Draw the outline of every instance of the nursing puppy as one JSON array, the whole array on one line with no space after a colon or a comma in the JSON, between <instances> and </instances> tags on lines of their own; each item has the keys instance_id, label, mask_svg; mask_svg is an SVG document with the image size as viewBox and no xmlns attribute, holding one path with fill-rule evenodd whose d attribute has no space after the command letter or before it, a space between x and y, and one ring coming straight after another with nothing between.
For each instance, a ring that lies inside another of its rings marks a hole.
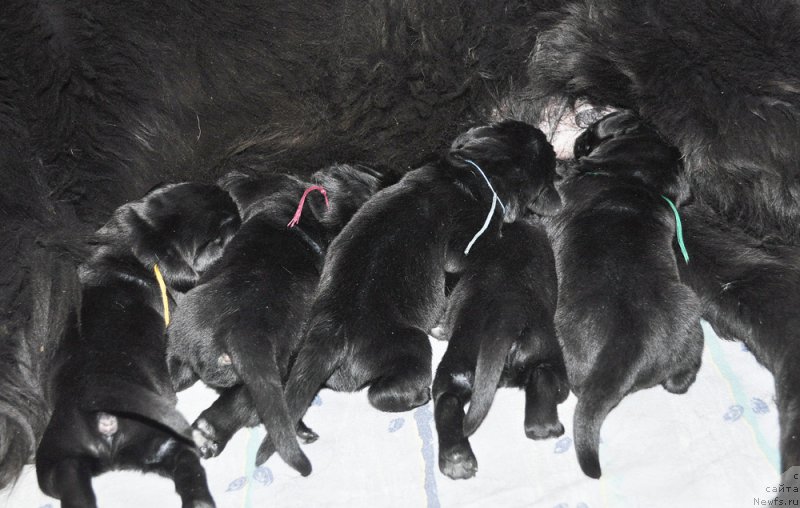
<instances>
[{"instance_id":1,"label":"nursing puppy","mask_svg":"<svg viewBox=\"0 0 800 508\"><path fill-rule=\"evenodd\" d=\"M660 384L671 393L684 393L694 380L700 365L703 346L699 303L693 292L680 281L676 258L672 247L676 234L676 219L665 198L681 207L689 193L681 183L679 153L661 140L655 132L630 112L624 111L605 116L577 140L575 146L576 163L569 167L559 188L564 204L563 210L547 225L556 258L559 301L555 319L558 336L561 343L571 387L578 397L574 420L574 442L581 468L589 477L598 478L601 473L598 454L601 425L606 416L627 394Z\"/></svg>"},{"instance_id":2,"label":"nursing puppy","mask_svg":"<svg viewBox=\"0 0 800 508\"><path fill-rule=\"evenodd\" d=\"M800 67L795 64L800 47L800 3L791 0L737 1L699 0L689 3L678 0L577 0L563 10L561 19L538 35L523 96L531 103L530 111L542 111L539 102L586 101L594 105L633 108L682 153L686 176L696 200L687 209L687 241L691 252L703 252L705 256L685 267L694 274L685 280L708 301L704 316L714 328L745 342L758 361L773 373L781 423L781 471L800 465L800 375L796 374L800 348L794 309L800 290L796 264L788 262L777 246L795 250L791 257L800 255Z\"/></svg>"},{"instance_id":3,"label":"nursing puppy","mask_svg":"<svg viewBox=\"0 0 800 508\"><path fill-rule=\"evenodd\" d=\"M450 341L433 381L433 398L435 402L435 419L439 442L439 467L443 474L453 479L470 478L477 472L477 462L467 438L476 430L488 412L498 386L513 386L525 389L526 399L524 429L530 439L542 439L561 435L565 431L557 416L557 404L565 400L569 392L564 364L554 325L557 294L555 263L547 234L537 218L530 217L502 227L500 234L479 243L467 260L467 266L450 296L445 321ZM465 418L463 408L469 401L470 405Z\"/></svg>"},{"instance_id":4,"label":"nursing puppy","mask_svg":"<svg viewBox=\"0 0 800 508\"><path fill-rule=\"evenodd\" d=\"M290 359L296 352L302 326L319 279L326 247L362 203L378 190L381 180L368 168L345 165L335 165L315 173L308 183L292 176L279 174L256 178L233 174L222 184L231 194L239 207L243 223L218 263L201 277L200 283L182 298L175 321L169 329L169 364L177 389L183 389L198 378L211 387L234 389L225 394L194 423L195 439L204 457L217 455L236 431L246 425L254 425L260 420L280 445L279 455L303 475L310 474L311 465L295 439L295 422L290 421L283 393L283 383L287 376ZM286 226L305 199L304 193L313 184L327 194L308 194L306 211L295 226ZM301 435L307 442L316 439L316 435L302 425Z\"/></svg>"},{"instance_id":5,"label":"nursing puppy","mask_svg":"<svg viewBox=\"0 0 800 508\"><path fill-rule=\"evenodd\" d=\"M61 500L64 507L88 507L96 504L90 478L113 469L133 469L157 473L173 479L184 506L214 506L186 419L175 409L176 398L166 365L165 323L170 319L167 287L160 288L159 275L169 287L184 292L196 283L200 274L218 258L240 223L236 207L228 194L216 186L187 183L162 186L140 200L122 206L96 234L90 258L79 268L82 289L80 313L73 321L70 333L56 356L57 367L51 380L55 409L36 454L36 468L40 487L45 493Z\"/></svg>"},{"instance_id":6,"label":"nursing puppy","mask_svg":"<svg viewBox=\"0 0 800 508\"><path fill-rule=\"evenodd\" d=\"M445 304L445 272L460 270L472 238L487 219L496 222L515 220L527 206L550 208L559 200L553 186L555 156L540 130L520 122L508 121L469 130L454 141L446 157L407 174L400 182L376 194L356 214L330 246L304 339L286 385L286 399L294 422L299 420L322 385L341 391L353 391L368 387L369 402L381 411L406 411L430 400L431 349L427 333L434 325ZM267 439L259 450L258 461L262 462L273 450ZM483 177L468 159L486 172Z\"/></svg>"}]
</instances>

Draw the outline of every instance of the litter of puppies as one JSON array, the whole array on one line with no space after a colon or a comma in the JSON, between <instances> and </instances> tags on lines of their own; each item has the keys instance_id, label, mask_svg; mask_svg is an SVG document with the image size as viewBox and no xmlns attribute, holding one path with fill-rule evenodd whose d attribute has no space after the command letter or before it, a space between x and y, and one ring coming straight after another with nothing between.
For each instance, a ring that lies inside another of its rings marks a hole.
<instances>
[{"instance_id":1,"label":"litter of puppies","mask_svg":"<svg viewBox=\"0 0 800 508\"><path fill-rule=\"evenodd\" d=\"M392 183L370 168L336 163L304 180L284 173L255 177L233 171L214 185L183 183L156 188L142 199L119 208L91 243L89 260L81 267L82 301L51 382L57 406L36 456L41 490L69 505L92 506L91 476L112 469L140 469L174 477L184 504L213 506L199 459L219 455L232 435L243 427L264 424L268 433L255 459L261 464L274 452L304 476L312 466L297 442L310 443L319 437L300 421L314 396L323 387L346 392L368 388L370 404L382 411L406 411L434 399L440 470L451 479L469 478L477 474L477 461L468 441L488 412L498 386L513 386L525 389L524 433L533 440L563 435L557 408L571 390L579 397L573 426L578 460L588 477L601 476L598 444L601 421L627 393L661 384L672 393L685 393L699 369L702 344L700 298L680 277L695 280L677 220L691 198L677 150L665 143L655 130L630 111L616 111L595 121L575 142L575 160L557 163L553 149L539 129L516 120L475 127L457 137L443 155ZM191 425L174 409L175 393L199 380L219 391L219 398ZM433 380L428 332L440 319L449 346ZM693 215L687 225L688 249L694 251L695 231L710 225ZM447 293L445 279L448 274L459 279Z\"/></svg>"}]
</instances>

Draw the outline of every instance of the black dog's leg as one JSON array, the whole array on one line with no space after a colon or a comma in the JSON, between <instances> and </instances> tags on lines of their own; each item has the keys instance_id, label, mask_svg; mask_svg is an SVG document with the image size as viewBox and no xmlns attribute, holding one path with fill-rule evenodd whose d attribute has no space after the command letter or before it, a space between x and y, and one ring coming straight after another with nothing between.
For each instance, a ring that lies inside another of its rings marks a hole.
<instances>
[{"instance_id":1,"label":"black dog's leg","mask_svg":"<svg viewBox=\"0 0 800 508\"><path fill-rule=\"evenodd\" d=\"M168 436L160 446L159 452L164 454L158 457L159 462L154 465L154 470L161 474L170 478L174 481L176 491L181 498L183 508L213 508L215 504L209 490L205 471L200 462L200 458L195 450L187 444Z\"/></svg>"},{"instance_id":2,"label":"black dog's leg","mask_svg":"<svg viewBox=\"0 0 800 508\"><path fill-rule=\"evenodd\" d=\"M218 456L235 433L242 428L255 426L261 423L249 393L244 385L237 385L232 387L221 390L219 397L208 409L204 410L193 424L194 431L193 436L203 458L209 458ZM304 444L312 443L320 437L301 421L297 425L297 435Z\"/></svg>"},{"instance_id":3,"label":"black dog's leg","mask_svg":"<svg viewBox=\"0 0 800 508\"><path fill-rule=\"evenodd\" d=\"M208 409L204 410L193 424L195 441L203 458L208 458L218 456L235 433L242 428L258 425L260 420L247 390L242 384L222 390L220 396Z\"/></svg>"},{"instance_id":4,"label":"black dog's leg","mask_svg":"<svg viewBox=\"0 0 800 508\"><path fill-rule=\"evenodd\" d=\"M689 332L688 339L687 350L681 360L680 366L677 366L669 378L662 383L663 386L669 393L680 394L686 393L695 380L701 365L703 346L703 333L702 328L698 322Z\"/></svg>"},{"instance_id":5,"label":"black dog's leg","mask_svg":"<svg viewBox=\"0 0 800 508\"><path fill-rule=\"evenodd\" d=\"M296 430L297 435L301 442L307 444L315 442L320 436L311 429L301 420L297 423Z\"/></svg>"},{"instance_id":6,"label":"black dog's leg","mask_svg":"<svg viewBox=\"0 0 800 508\"><path fill-rule=\"evenodd\" d=\"M89 508L96 507L96 498L92 488L91 481L92 476L90 468L88 464L80 459L76 458L71 458L60 461L54 468L51 474L53 479L53 483L59 494L62 508Z\"/></svg>"},{"instance_id":7,"label":"black dog's leg","mask_svg":"<svg viewBox=\"0 0 800 508\"><path fill-rule=\"evenodd\" d=\"M370 403L376 408L382 411L393 412L407 411L427 403L430 399L432 351L427 334L416 328L402 328L385 332L392 342L388 346L378 343L373 358L380 358L376 363L382 375L369 388L368 395Z\"/></svg>"},{"instance_id":8,"label":"black dog's leg","mask_svg":"<svg viewBox=\"0 0 800 508\"><path fill-rule=\"evenodd\" d=\"M472 391L472 380L466 373L468 369L456 369L445 357L439 366L434 383L434 396L435 404L434 413L439 445L439 468L442 473L452 479L466 479L474 476L478 468L477 460L463 431L464 412L463 408L470 399Z\"/></svg>"},{"instance_id":9,"label":"black dog's leg","mask_svg":"<svg viewBox=\"0 0 800 508\"><path fill-rule=\"evenodd\" d=\"M780 445L782 471L800 465L800 372L797 367L800 362L800 314L797 309L800 304L800 247L764 247L745 234L723 224L709 212L699 207L687 207L685 212L686 232L686 246L692 257L688 264L680 264L681 276L705 301L707 306L704 315L720 337L743 340L759 362L767 367L774 376L781 436Z\"/></svg>"},{"instance_id":10,"label":"black dog's leg","mask_svg":"<svg viewBox=\"0 0 800 508\"><path fill-rule=\"evenodd\" d=\"M798 390L800 386L800 375L797 371L797 363L800 359L800 352L793 352L783 366L784 372L776 377L776 400L779 411L779 419L781 435L780 441L781 461L783 472L794 466L800 466L800 394Z\"/></svg>"},{"instance_id":11,"label":"black dog's leg","mask_svg":"<svg viewBox=\"0 0 800 508\"><path fill-rule=\"evenodd\" d=\"M535 440L561 436L564 432L564 426L558 419L557 405L565 399L568 393L565 370L561 368L540 365L532 370L525 388L526 397L524 430L527 437Z\"/></svg>"},{"instance_id":12,"label":"black dog's leg","mask_svg":"<svg viewBox=\"0 0 800 508\"><path fill-rule=\"evenodd\" d=\"M675 394L682 394L686 393L695 380L697 375L697 371L685 370L672 375L672 376L663 383L663 387L669 392Z\"/></svg>"}]
</instances>

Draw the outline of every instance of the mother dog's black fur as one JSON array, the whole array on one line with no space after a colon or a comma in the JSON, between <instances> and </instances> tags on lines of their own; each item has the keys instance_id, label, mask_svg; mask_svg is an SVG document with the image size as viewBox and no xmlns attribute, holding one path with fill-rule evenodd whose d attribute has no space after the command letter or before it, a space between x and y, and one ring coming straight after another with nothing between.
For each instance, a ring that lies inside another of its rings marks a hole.
<instances>
[{"instance_id":1,"label":"mother dog's black fur","mask_svg":"<svg viewBox=\"0 0 800 508\"><path fill-rule=\"evenodd\" d=\"M36 446L51 406L42 393L42 380L78 295L76 239L105 223L114 209L162 181L216 180L217 161L234 141L241 149L262 143L274 169L306 174L340 159L407 170L488 112L496 96L524 74L524 61L532 46L531 16L541 4L554 4L559 0L452 2L448 0L369 0L361 2L314 0L299 3L271 0L120 2L6 0L0 13L0 204L0 430L0 487L12 482Z\"/></svg>"},{"instance_id":2,"label":"mother dog's black fur","mask_svg":"<svg viewBox=\"0 0 800 508\"><path fill-rule=\"evenodd\" d=\"M471 159L482 168L506 208L504 217L499 206L491 219L512 221L530 205L550 208L558 197L553 187L555 156L540 130L523 123L510 121L472 129L454 140L447 158L408 173L400 182L376 194L356 214L330 246L304 339L286 386L286 397L293 420L298 421L322 385L338 390L353 391L367 387L370 404L383 411L404 411L425 403L430 399L431 349L427 334L445 306L445 272L460 270L469 239L480 227L495 198L483 177L464 160ZM259 451L260 462L272 453L266 440Z\"/></svg>"},{"instance_id":3,"label":"mother dog's black fur","mask_svg":"<svg viewBox=\"0 0 800 508\"><path fill-rule=\"evenodd\" d=\"M309 182L287 175L251 178L236 174L226 178L223 187L229 191L240 209L243 223L221 259L201 279L198 285L181 299L175 321L169 329L170 368L179 390L184 388L198 377L209 386L223 389L243 384L249 395L225 393L194 424L201 450L206 456L218 454L235 431L250 422L247 409L254 406L260 420L279 445L278 454L289 464L304 475L310 474L311 465L294 438L295 426L290 420L283 393L283 383L287 377L290 358L295 354L306 314L318 282L325 253L330 242L361 204L379 189L381 180L368 169L345 165L335 165L313 174ZM330 207L326 207L321 195L309 194L306 210L298 224L290 228L287 224L294 214L303 193L313 182L327 191ZM229 354L229 361L220 360ZM307 440L309 430L303 429Z\"/></svg>"},{"instance_id":4,"label":"mother dog's black fur","mask_svg":"<svg viewBox=\"0 0 800 508\"><path fill-rule=\"evenodd\" d=\"M169 287L185 291L197 282L200 273L219 257L240 221L231 196L216 186L189 183L164 186L117 210L109 223L97 232L90 258L80 268L82 289L80 313L56 357L56 369L50 383L56 405L35 457L40 487L46 494L61 499L62 506L86 507L96 505L90 478L112 469L133 469L152 471L173 478L185 506L213 506L188 422L175 409L176 398L167 368L165 323L169 311L164 306L154 270L157 265Z\"/></svg>"},{"instance_id":5,"label":"mother dog's black fur","mask_svg":"<svg viewBox=\"0 0 800 508\"><path fill-rule=\"evenodd\" d=\"M587 97L599 103L634 108L658 127L686 156L696 195L714 206L707 212L722 224L747 229L751 243L799 244L797 161L800 157L796 55L800 50L798 8L793 0L740 1L620 0L451 1L447 0L310 1L306 2L177 0L168 3L6 0L0 15L0 310L0 462L0 487L12 481L35 447L50 408L42 392L42 379L79 294L73 237L96 230L116 207L161 181L218 177L212 170L221 151L246 130L241 146L264 141L275 147L266 153L286 170L310 172L334 160L355 160L406 168L445 143L465 125L488 118L498 96L511 85L526 85L523 62L535 48L530 75L534 84L514 99L517 107L538 112L541 99ZM800 348L790 335L772 342L773 359L759 356L775 373L781 358ZM536 49L533 44L541 28L552 27Z\"/></svg>"},{"instance_id":6,"label":"mother dog's black fur","mask_svg":"<svg viewBox=\"0 0 800 508\"><path fill-rule=\"evenodd\" d=\"M678 0L584 0L568 3L551 29L539 34L530 66L530 83L516 102L536 115L539 105L556 100L586 99L599 106L609 105L634 109L681 151L695 201L686 209L687 242L691 250L704 255L686 268L688 282L704 299L704 316L724 336L745 341L755 357L774 374L780 411L782 471L800 464L800 381L794 374L800 343L791 316L792 303L800 299L800 283L796 276L800 260L800 74L796 61L800 48L800 4L790 0L769 0L761 2L700 0L689 4ZM771 289L782 297L771 297Z\"/></svg>"},{"instance_id":7,"label":"mother dog's black fur","mask_svg":"<svg viewBox=\"0 0 800 508\"><path fill-rule=\"evenodd\" d=\"M774 375L776 387L775 401L779 412L781 464L785 470L800 463L800 349L800 253L795 247L766 246L731 225L700 203L692 203L681 212L685 223L686 245L692 257L689 265L680 265L681 275L700 297L703 303L704 315L720 338L742 340L754 354Z\"/></svg>"},{"instance_id":8,"label":"mother dog's black fur","mask_svg":"<svg viewBox=\"0 0 800 508\"><path fill-rule=\"evenodd\" d=\"M688 199L687 189L681 183L679 153L660 139L656 133L630 112L619 112L606 116L595 124L575 142L576 161L568 170L558 189L565 206L547 225L555 255L558 274L558 305L555 318L557 333L562 346L571 388L579 398L574 417L574 442L581 468L589 477L598 478L601 474L598 453L601 426L608 413L629 393L661 384L672 393L684 393L695 379L700 366L703 345L699 301L693 292L681 282L672 246L676 235L675 216L663 198L668 198L679 207Z\"/></svg>"},{"instance_id":9,"label":"mother dog's black fur","mask_svg":"<svg viewBox=\"0 0 800 508\"><path fill-rule=\"evenodd\" d=\"M557 299L557 286L554 257L544 228L535 217L503 225L500 235L495 234L481 242L469 256L463 274L450 295L445 320L449 343L433 382L434 413L439 443L439 469L452 479L473 477L477 470L477 462L467 438L476 430L488 412L498 386L516 386L526 389L525 434L533 440L561 435L565 431L557 416L557 404L565 400L569 392L562 354L556 337L554 321ZM469 401L470 406L465 418L463 408Z\"/></svg>"}]
</instances>

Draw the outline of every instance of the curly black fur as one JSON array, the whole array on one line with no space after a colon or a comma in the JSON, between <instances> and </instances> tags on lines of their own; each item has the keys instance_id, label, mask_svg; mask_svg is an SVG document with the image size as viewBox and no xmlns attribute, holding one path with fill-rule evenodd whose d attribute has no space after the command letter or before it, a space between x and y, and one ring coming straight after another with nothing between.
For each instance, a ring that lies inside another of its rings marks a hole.
<instances>
[{"instance_id":1,"label":"curly black fur","mask_svg":"<svg viewBox=\"0 0 800 508\"><path fill-rule=\"evenodd\" d=\"M512 80L524 79L524 64L536 32L529 27L539 5L555 4L555 0L526 3L484 0L464 2L418 0L349 2L343 0L302 2L238 0L230 2L180 0L166 3L8 0L0 15L0 309L0 487L10 483L31 455L50 410L41 388L51 353L64 333L65 316L74 308L78 292L75 264L80 261L80 236L98 228L118 205L136 198L157 183L192 179L210 182L220 175L216 162L234 146L234 152L259 144L276 169L307 174L336 160L360 161L404 171L452 138L465 124L485 115L497 95L508 89Z\"/></svg>"}]
</instances>

